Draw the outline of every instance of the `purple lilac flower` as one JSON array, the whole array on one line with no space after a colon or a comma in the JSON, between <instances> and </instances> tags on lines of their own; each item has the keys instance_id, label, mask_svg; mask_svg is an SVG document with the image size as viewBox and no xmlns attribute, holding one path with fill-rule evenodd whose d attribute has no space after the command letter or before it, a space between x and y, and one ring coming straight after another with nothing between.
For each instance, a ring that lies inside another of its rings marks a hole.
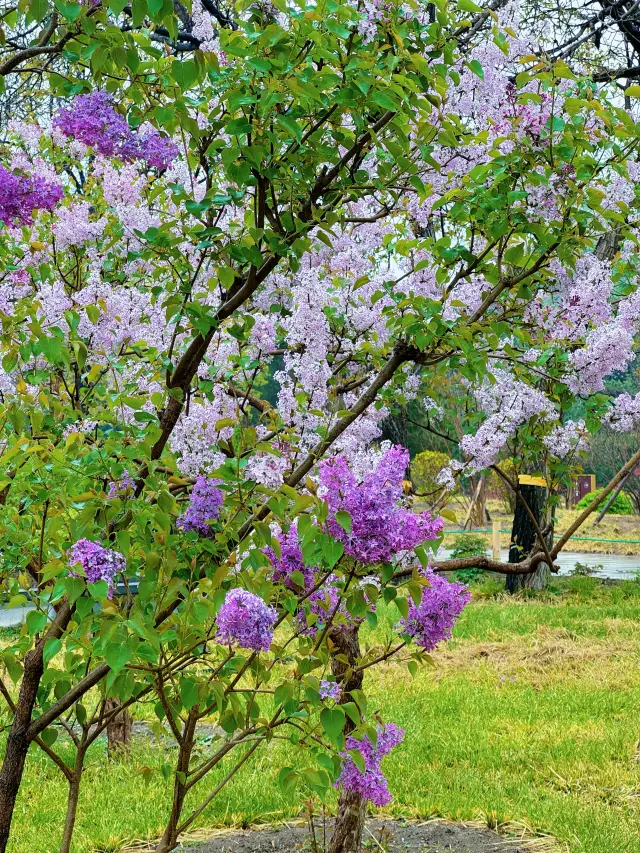
<instances>
[{"instance_id":1,"label":"purple lilac flower","mask_svg":"<svg viewBox=\"0 0 640 853\"><path fill-rule=\"evenodd\" d=\"M394 446L387 451L374 470L358 483L344 457L334 457L320 464L320 479L330 511L328 526L329 532L344 545L346 553L365 565L389 561L393 555L402 550L410 550L423 541L437 538L443 526L442 519L435 519L427 512L420 514L414 513L399 504L403 496L402 482L409 459L409 452L400 446ZM347 533L335 518L340 511L349 513L351 520L351 531Z\"/></svg>"},{"instance_id":2,"label":"purple lilac flower","mask_svg":"<svg viewBox=\"0 0 640 853\"><path fill-rule=\"evenodd\" d=\"M358 749L364 760L365 769L363 774L358 768L350 755L346 752L342 753L343 763L341 774L335 784L336 788L341 785L344 789L359 793L378 807L386 805L392 800L387 781L381 770L381 759L404 740L404 731L391 723L384 726L379 726L377 741L375 747L366 735L361 741L353 736L346 737L346 750Z\"/></svg>"},{"instance_id":3,"label":"purple lilac flower","mask_svg":"<svg viewBox=\"0 0 640 853\"><path fill-rule=\"evenodd\" d=\"M267 652L271 645L277 613L275 609L269 606L258 596L241 588L232 588L227 594L218 614L217 621L218 626L217 641L226 645L237 645L243 648Z\"/></svg>"},{"instance_id":4,"label":"purple lilac flower","mask_svg":"<svg viewBox=\"0 0 640 853\"><path fill-rule=\"evenodd\" d=\"M27 225L32 222L33 211L37 209L52 210L63 197L63 190L61 186L47 180L43 176L33 175L28 176L15 174L0 165L0 220L7 225Z\"/></svg>"},{"instance_id":5,"label":"purple lilac flower","mask_svg":"<svg viewBox=\"0 0 640 853\"><path fill-rule=\"evenodd\" d=\"M320 683L319 690L320 699L331 699L338 701L340 698L342 690L339 683L332 681L323 679Z\"/></svg>"},{"instance_id":6,"label":"purple lilac flower","mask_svg":"<svg viewBox=\"0 0 640 853\"><path fill-rule=\"evenodd\" d=\"M407 618L401 619L395 629L402 633L409 634L417 644L427 651L432 650L441 641L452 638L452 629L460 614L470 599L470 593L465 585L457 582L450 582L428 568L424 573L430 585L422 588L422 596L419 606L411 601Z\"/></svg>"},{"instance_id":7,"label":"purple lilac flower","mask_svg":"<svg viewBox=\"0 0 640 853\"><path fill-rule=\"evenodd\" d=\"M123 497L128 497L134 494L135 488L135 481L126 469L117 481L111 481L108 488L107 497L110 500Z\"/></svg>"},{"instance_id":8,"label":"purple lilac flower","mask_svg":"<svg viewBox=\"0 0 640 853\"><path fill-rule=\"evenodd\" d=\"M64 135L93 147L100 153L106 156L112 156L117 154L130 137L131 131L125 118L114 109L111 95L104 91L97 90L87 94L76 96L69 107L61 109L54 122Z\"/></svg>"},{"instance_id":9,"label":"purple lilac flower","mask_svg":"<svg viewBox=\"0 0 640 853\"><path fill-rule=\"evenodd\" d=\"M144 134L133 132L124 117L114 108L112 96L105 91L97 90L87 94L77 96L68 108L63 108L55 119L55 124L65 136L75 139L95 148L98 152L106 156L117 156L127 162L142 160L149 166L167 169L178 154L178 148L171 140L154 129Z\"/></svg>"},{"instance_id":10,"label":"purple lilac flower","mask_svg":"<svg viewBox=\"0 0 640 853\"><path fill-rule=\"evenodd\" d=\"M169 168L179 152L178 148L172 140L162 135L155 129L143 135L131 133L129 138L121 147L119 153L123 160L130 162L137 160L144 160L148 166L163 169Z\"/></svg>"},{"instance_id":11,"label":"purple lilac flower","mask_svg":"<svg viewBox=\"0 0 640 853\"><path fill-rule=\"evenodd\" d=\"M310 613L317 615L317 620L310 626L307 621L307 614L302 607L298 612L297 616L300 633L309 636L315 636L318 630L322 630L335 610L339 600L340 592L335 584L336 576L330 576L322 587L310 594L306 600Z\"/></svg>"},{"instance_id":12,"label":"purple lilac flower","mask_svg":"<svg viewBox=\"0 0 640 853\"><path fill-rule=\"evenodd\" d=\"M197 479L191 494L189 507L180 517L177 522L177 526L186 532L192 530L203 536L209 537L213 535L213 530L209 522L218 518L220 513L220 508L223 502L223 492L216 486L222 481L215 479L210 479L201 475Z\"/></svg>"},{"instance_id":13,"label":"purple lilac flower","mask_svg":"<svg viewBox=\"0 0 640 853\"><path fill-rule=\"evenodd\" d=\"M301 584L292 580L291 575L295 572L300 572L304 580L302 586L307 590L313 587L315 578L313 570L304 564L302 552L298 540L297 526L293 523L287 533L280 533L277 537L280 547L280 557L278 557L274 549L270 547L265 548L264 552L271 563L273 570L273 581L283 584L290 589L300 588Z\"/></svg>"},{"instance_id":14,"label":"purple lilac flower","mask_svg":"<svg viewBox=\"0 0 640 853\"><path fill-rule=\"evenodd\" d=\"M113 550L104 548L100 543L83 538L75 543L68 551L68 557L71 564L80 564L88 583L96 583L103 580L108 583L110 599L113 594L115 576L126 568L126 558L120 553ZM77 573L71 572L72 575L78 577Z\"/></svg>"}]
</instances>

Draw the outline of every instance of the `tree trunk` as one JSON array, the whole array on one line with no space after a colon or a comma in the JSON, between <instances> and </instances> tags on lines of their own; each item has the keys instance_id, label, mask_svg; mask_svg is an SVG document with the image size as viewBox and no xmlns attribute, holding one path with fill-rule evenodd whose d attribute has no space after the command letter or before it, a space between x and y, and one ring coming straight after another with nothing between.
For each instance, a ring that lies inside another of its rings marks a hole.
<instances>
[{"instance_id":1,"label":"tree trunk","mask_svg":"<svg viewBox=\"0 0 640 853\"><path fill-rule=\"evenodd\" d=\"M366 802L360 794L351 791L341 790L334 829L327 853L360 853L366 812ZM361 690L363 681L363 672L354 670L361 656L358 638L359 625L349 628L337 628L331 632L331 639L335 645L331 655L345 656L349 664L332 656L332 672L342 687L340 704L351 701L350 690ZM347 715L343 732L346 738L356 726Z\"/></svg>"},{"instance_id":2,"label":"tree trunk","mask_svg":"<svg viewBox=\"0 0 640 853\"><path fill-rule=\"evenodd\" d=\"M508 563L517 563L528 555L536 545L537 535L535 527L521 499L518 498L514 515ZM519 574L507 575L505 589L512 594L524 588L539 590L545 589L547 585L550 569L545 562L540 562L533 572L526 574ZM546 495L546 487L531 485L519 485L520 494L529 507L540 528L544 527L543 512Z\"/></svg>"},{"instance_id":3,"label":"tree trunk","mask_svg":"<svg viewBox=\"0 0 640 853\"><path fill-rule=\"evenodd\" d=\"M6 853L15 805L22 779L26 758L30 743L29 730L38 689L44 672L44 647L47 639L61 636L68 624L72 614L72 609L66 599L59 607L56 617L48 632L39 639L34 649L26 655L21 685L11 728L7 740L2 768L0 772L0 853Z\"/></svg>"},{"instance_id":4,"label":"tree trunk","mask_svg":"<svg viewBox=\"0 0 640 853\"><path fill-rule=\"evenodd\" d=\"M125 710L117 715L107 724L108 752L110 757L115 757L129 750L131 743L132 725L133 721L131 715L128 710ZM108 699L105 704L105 715L112 712L122 703L117 699Z\"/></svg>"},{"instance_id":5,"label":"tree trunk","mask_svg":"<svg viewBox=\"0 0 640 853\"><path fill-rule=\"evenodd\" d=\"M195 740L195 733L198 716L196 710L192 709L188 716L183 730L182 741L179 746L179 751L174 780L174 792L172 806L169 820L162 838L156 847L155 853L169 853L177 846L178 834L178 827L187 791L187 777Z\"/></svg>"},{"instance_id":6,"label":"tree trunk","mask_svg":"<svg viewBox=\"0 0 640 853\"><path fill-rule=\"evenodd\" d=\"M487 484L485 475L482 474L479 481L471 509L469 522L471 528L483 527L487 519L486 501L487 499Z\"/></svg>"},{"instance_id":7,"label":"tree trunk","mask_svg":"<svg viewBox=\"0 0 640 853\"><path fill-rule=\"evenodd\" d=\"M80 789L84 767L85 758L88 745L86 741L87 732L84 730L82 739L77 747L75 764L72 778L69 781L69 789L66 814L62 839L60 849L60 853L69 853L76 820Z\"/></svg>"},{"instance_id":8,"label":"tree trunk","mask_svg":"<svg viewBox=\"0 0 640 853\"><path fill-rule=\"evenodd\" d=\"M7 740L3 765L0 774L0 853L5 853L8 843L15 804L22 779L26 758L30 743L28 733L39 685L44 671L43 660L43 644L39 643L25 658L23 677L12 724Z\"/></svg>"}]
</instances>

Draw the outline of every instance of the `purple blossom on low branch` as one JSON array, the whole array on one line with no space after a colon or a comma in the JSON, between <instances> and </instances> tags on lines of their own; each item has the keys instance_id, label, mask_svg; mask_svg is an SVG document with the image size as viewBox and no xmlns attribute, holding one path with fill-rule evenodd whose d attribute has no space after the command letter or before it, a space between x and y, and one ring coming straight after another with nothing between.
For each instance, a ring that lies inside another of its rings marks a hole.
<instances>
[{"instance_id":1,"label":"purple blossom on low branch","mask_svg":"<svg viewBox=\"0 0 640 853\"><path fill-rule=\"evenodd\" d=\"M84 575L89 583L96 583L103 580L107 582L109 589L109 599L113 593L115 576L126 568L126 559L121 553L103 547L100 543L83 538L75 543L68 551L68 559L71 564L80 564L83 570ZM71 572L72 575L78 577L77 573Z\"/></svg>"},{"instance_id":2,"label":"purple blossom on low branch","mask_svg":"<svg viewBox=\"0 0 640 853\"><path fill-rule=\"evenodd\" d=\"M381 770L381 759L404 740L404 731L391 723L384 726L379 726L377 740L375 747L367 736L360 740L353 736L346 737L346 750L359 750L364 760L364 773L358 768L348 752L342 753L343 763L341 774L335 784L336 788L341 785L344 789L358 793L364 798L369 800L378 807L386 805L392 800L387 781Z\"/></svg>"},{"instance_id":3,"label":"purple blossom on low branch","mask_svg":"<svg viewBox=\"0 0 640 853\"><path fill-rule=\"evenodd\" d=\"M467 587L463 584L449 581L427 568L424 574L430 585L422 588L422 596L419 606L411 600L407 619L401 619L395 629L402 633L409 634L417 645L428 651L432 650L438 643L451 638L453 626L471 597Z\"/></svg>"},{"instance_id":4,"label":"purple blossom on low branch","mask_svg":"<svg viewBox=\"0 0 640 853\"><path fill-rule=\"evenodd\" d=\"M330 511L328 522L329 533L344 545L346 553L365 565L387 562L399 551L410 550L420 543L437 538L443 527L442 519L435 519L427 512L419 514L412 512L400 504L403 498L402 482L409 459L409 452L399 445L388 450L373 471L366 475L359 484L344 457L334 457L320 464L320 479ZM348 533L335 518L339 512L347 512L351 519L351 529Z\"/></svg>"},{"instance_id":5,"label":"purple blossom on low branch","mask_svg":"<svg viewBox=\"0 0 640 853\"><path fill-rule=\"evenodd\" d=\"M23 175L15 174L0 165L0 220L7 225L29 225L33 220L33 211L38 209L49 210L53 209L63 198L63 190L61 186L37 175Z\"/></svg>"},{"instance_id":6,"label":"purple blossom on low branch","mask_svg":"<svg viewBox=\"0 0 640 853\"><path fill-rule=\"evenodd\" d=\"M219 611L217 619L218 631L216 638L219 643L227 645L237 645L242 648L250 649L257 652L261 651L268 652L271 645L277 614L276 610L265 603L261 597L241 588L233 588L227 594L225 600Z\"/></svg>"},{"instance_id":7,"label":"purple blossom on low branch","mask_svg":"<svg viewBox=\"0 0 640 853\"><path fill-rule=\"evenodd\" d=\"M218 519L220 512L220 508L223 502L223 492L216 486L222 481L215 479L210 479L199 475L191 493L189 507L177 520L177 526L184 531L194 531L201 536L212 537L213 531L209 522Z\"/></svg>"}]
</instances>

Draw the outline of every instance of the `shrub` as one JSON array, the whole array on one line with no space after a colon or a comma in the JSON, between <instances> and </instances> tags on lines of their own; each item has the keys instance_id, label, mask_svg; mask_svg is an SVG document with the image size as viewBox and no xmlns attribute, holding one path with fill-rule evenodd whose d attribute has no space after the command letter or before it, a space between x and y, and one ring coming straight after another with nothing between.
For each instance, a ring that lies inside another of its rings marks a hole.
<instances>
[{"instance_id":1,"label":"shrub","mask_svg":"<svg viewBox=\"0 0 640 853\"><path fill-rule=\"evenodd\" d=\"M617 496L607 511L608 514L630 515L634 514L634 506L632 501L628 494L621 492ZM575 506L576 509L581 510L585 509L602 493L603 489L597 489L592 492L584 496ZM600 508L606 503L606 499Z\"/></svg>"},{"instance_id":2,"label":"shrub","mask_svg":"<svg viewBox=\"0 0 640 853\"><path fill-rule=\"evenodd\" d=\"M441 470L449 464L451 460L445 453L436 451L423 451L415 456L411 463L411 475L416 491L426 494L436 493L442 488L436 481L437 476Z\"/></svg>"},{"instance_id":3,"label":"shrub","mask_svg":"<svg viewBox=\"0 0 640 853\"><path fill-rule=\"evenodd\" d=\"M482 535L471 534L462 534L456 537L456 543L451 554L451 558L462 558L474 556L485 556L487 548L487 540ZM483 570L479 568L469 568L460 570L455 573L455 579L465 583L471 583L478 580L483 574Z\"/></svg>"}]
</instances>

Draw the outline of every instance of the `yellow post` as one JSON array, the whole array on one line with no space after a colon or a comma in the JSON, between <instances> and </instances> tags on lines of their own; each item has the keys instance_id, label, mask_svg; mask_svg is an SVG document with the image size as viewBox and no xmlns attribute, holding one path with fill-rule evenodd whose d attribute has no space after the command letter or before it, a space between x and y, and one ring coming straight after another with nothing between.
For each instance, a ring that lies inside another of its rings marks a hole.
<instances>
[{"instance_id":1,"label":"yellow post","mask_svg":"<svg viewBox=\"0 0 640 853\"><path fill-rule=\"evenodd\" d=\"M493 520L492 525L492 556L494 560L500 560L500 554L501 546L499 520Z\"/></svg>"}]
</instances>

